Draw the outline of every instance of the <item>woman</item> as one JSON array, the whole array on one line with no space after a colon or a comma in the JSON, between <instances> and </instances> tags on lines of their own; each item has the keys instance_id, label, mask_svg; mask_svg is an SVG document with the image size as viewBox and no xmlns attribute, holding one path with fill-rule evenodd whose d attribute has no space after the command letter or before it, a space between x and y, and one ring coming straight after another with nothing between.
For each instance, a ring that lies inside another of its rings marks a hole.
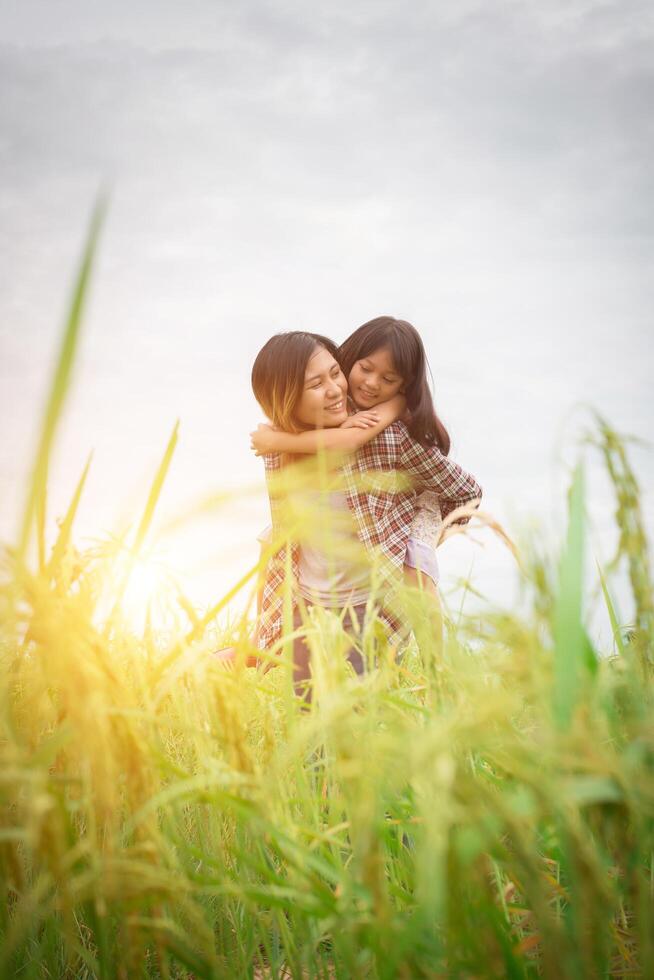
<instances>
[{"instance_id":1,"label":"woman","mask_svg":"<svg viewBox=\"0 0 654 980\"><path fill-rule=\"evenodd\" d=\"M383 416L372 425L373 439L345 459L340 468L343 489L322 491L323 515L340 515L337 536L341 543L358 544L368 561L344 547L338 555L331 555L314 540L306 542L295 539L284 505L292 482L280 493L278 476L285 472L290 460L277 453L265 456L272 520L273 540L282 542L267 564L257 642L262 649L273 648L282 635L285 580L289 570L296 624L301 605L324 605L339 611L347 610L345 628L362 623L372 594L371 567L378 568L384 598L376 612L392 645L405 640L408 631L398 615L396 599L418 492L432 489L440 499L444 516L456 507L480 498L481 490L475 480L433 446L427 448L411 438L403 422L390 422L381 405L376 411ZM336 357L337 348L327 337L303 332L292 332L272 337L257 355L252 373L252 388L261 407L277 428L295 432L313 428L334 430L347 420L347 382ZM295 681L297 685L310 677L309 654L304 641L294 642ZM348 655L357 673L364 670L359 652L351 650Z\"/></svg>"}]
</instances>

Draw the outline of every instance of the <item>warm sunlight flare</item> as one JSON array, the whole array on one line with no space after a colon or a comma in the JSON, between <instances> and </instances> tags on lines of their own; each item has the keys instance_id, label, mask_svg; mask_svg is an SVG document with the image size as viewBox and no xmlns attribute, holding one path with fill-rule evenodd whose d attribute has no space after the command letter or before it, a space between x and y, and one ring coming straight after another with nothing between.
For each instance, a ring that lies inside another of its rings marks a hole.
<instances>
[{"instance_id":1,"label":"warm sunlight flare","mask_svg":"<svg viewBox=\"0 0 654 980\"><path fill-rule=\"evenodd\" d=\"M142 557L127 556L117 574L125 576L125 586L121 606L122 613L125 622L137 634L142 634L148 624L154 630L170 628L179 618L179 609L176 605L176 586L170 569L161 555L151 553Z\"/></svg>"}]
</instances>

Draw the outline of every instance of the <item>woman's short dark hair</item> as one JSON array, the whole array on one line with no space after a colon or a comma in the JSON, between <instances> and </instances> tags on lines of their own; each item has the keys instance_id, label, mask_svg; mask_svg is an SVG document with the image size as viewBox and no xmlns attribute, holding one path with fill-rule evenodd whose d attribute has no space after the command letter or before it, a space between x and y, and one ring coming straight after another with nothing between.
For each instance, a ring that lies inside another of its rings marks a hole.
<instances>
[{"instance_id":1,"label":"woman's short dark hair","mask_svg":"<svg viewBox=\"0 0 654 980\"><path fill-rule=\"evenodd\" d=\"M292 331L275 335L269 339L257 355L252 369L251 382L254 395L266 415L274 425L287 432L299 432L306 428L297 421L294 413L303 392L306 368L311 358L321 346L337 359L337 345L327 337L309 332Z\"/></svg>"}]
</instances>

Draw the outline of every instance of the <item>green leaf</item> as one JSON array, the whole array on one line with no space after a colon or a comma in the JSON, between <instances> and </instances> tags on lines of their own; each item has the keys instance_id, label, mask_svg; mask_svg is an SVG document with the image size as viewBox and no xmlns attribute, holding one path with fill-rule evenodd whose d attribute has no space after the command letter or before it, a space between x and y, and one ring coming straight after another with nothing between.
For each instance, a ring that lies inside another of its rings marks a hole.
<instances>
[{"instance_id":1,"label":"green leaf","mask_svg":"<svg viewBox=\"0 0 654 980\"><path fill-rule=\"evenodd\" d=\"M135 536L134 547L134 552L138 554L152 521L155 509L178 441L179 419L175 424L162 459L152 484L144 512Z\"/></svg>"},{"instance_id":2,"label":"green leaf","mask_svg":"<svg viewBox=\"0 0 654 980\"><path fill-rule=\"evenodd\" d=\"M93 454L91 453L87 461L64 519L48 565L48 570L51 577L56 578L63 558L66 552L71 535L72 528L88 473Z\"/></svg>"},{"instance_id":3,"label":"green leaf","mask_svg":"<svg viewBox=\"0 0 654 980\"><path fill-rule=\"evenodd\" d=\"M98 241L106 210L106 196L100 195L92 214L87 237L73 292L69 311L65 322L58 360L47 401L27 495L27 500L23 515L19 541L18 554L19 559L24 559L29 542L31 528L35 516L37 521L39 558L42 566L45 554L45 508L47 483L51 453L69 387L81 329L82 318Z\"/></svg>"},{"instance_id":4,"label":"green leaf","mask_svg":"<svg viewBox=\"0 0 654 980\"><path fill-rule=\"evenodd\" d=\"M584 480L582 467L578 466L575 471L569 497L569 519L567 537L560 564L558 590L554 613L554 637L555 643L554 666L554 714L557 725L564 729L570 724L583 682L588 643L582 619L583 562L584 548Z\"/></svg>"},{"instance_id":5,"label":"green leaf","mask_svg":"<svg viewBox=\"0 0 654 980\"><path fill-rule=\"evenodd\" d=\"M622 656L625 652L625 648L622 630L617 617L613 600L609 591L607 581L599 562L596 561L603 594L611 626L614 641L618 650Z\"/></svg>"}]
</instances>

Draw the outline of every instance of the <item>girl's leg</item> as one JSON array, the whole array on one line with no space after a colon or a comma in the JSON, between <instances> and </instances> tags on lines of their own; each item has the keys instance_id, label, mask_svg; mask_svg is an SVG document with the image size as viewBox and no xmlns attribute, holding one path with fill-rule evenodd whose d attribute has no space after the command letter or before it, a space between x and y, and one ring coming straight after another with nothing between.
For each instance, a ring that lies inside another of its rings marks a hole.
<instances>
[{"instance_id":1,"label":"girl's leg","mask_svg":"<svg viewBox=\"0 0 654 980\"><path fill-rule=\"evenodd\" d=\"M405 564L403 568L404 578L405 584L410 587L424 592L438 602L440 606L437 586L433 580L428 574L422 573L416 568Z\"/></svg>"},{"instance_id":2,"label":"girl's leg","mask_svg":"<svg viewBox=\"0 0 654 980\"><path fill-rule=\"evenodd\" d=\"M430 576L411 566L405 564L404 568L407 602L407 614L423 658L441 658L443 644L443 624L440 600L437 585Z\"/></svg>"}]
</instances>

